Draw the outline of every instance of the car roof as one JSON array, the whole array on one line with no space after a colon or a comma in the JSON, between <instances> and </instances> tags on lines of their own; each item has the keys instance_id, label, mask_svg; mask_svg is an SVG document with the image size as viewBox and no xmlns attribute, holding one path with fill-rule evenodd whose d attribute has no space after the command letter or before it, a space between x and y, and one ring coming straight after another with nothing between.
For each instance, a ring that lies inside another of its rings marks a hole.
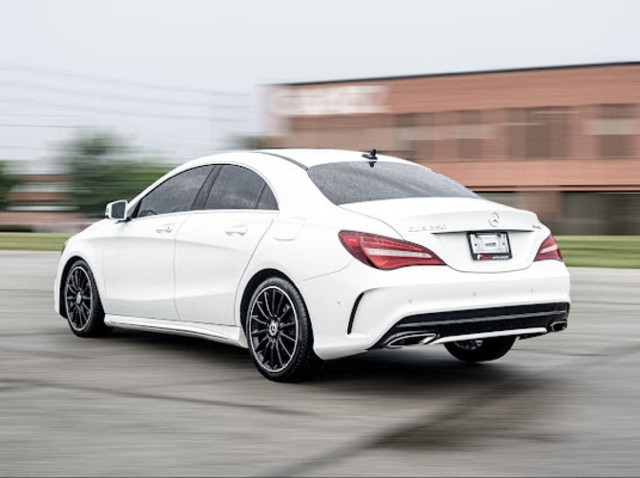
<instances>
[{"instance_id":1,"label":"car roof","mask_svg":"<svg viewBox=\"0 0 640 478\"><path fill-rule=\"evenodd\" d=\"M364 152L332 149L304 149L266 149L252 151L256 153L263 153L278 156L292 160L308 168L322 164L330 163L354 161L366 161L363 157ZM395 157L377 154L378 160L397 162L405 162L405 160Z\"/></svg>"},{"instance_id":2,"label":"car roof","mask_svg":"<svg viewBox=\"0 0 640 478\"><path fill-rule=\"evenodd\" d=\"M330 149L265 149L251 151L243 150L232 152L224 152L197 158L182 164L155 181L133 199L129 205L134 204L165 180L191 168L208 165L223 164L234 164L250 168L258 172L276 192L286 191L290 200L283 201L292 209L304 203L308 205L314 201L323 203L328 201L317 188L309 188L305 181L293 180L291 174L300 174L308 178L305 172L310 168L318 165L345 162L367 162L367 158L363 157L364 152ZM378 154L376 156L379 161L409 164L415 163L395 157ZM305 198L301 203L300 198Z\"/></svg>"},{"instance_id":3,"label":"car roof","mask_svg":"<svg viewBox=\"0 0 640 478\"><path fill-rule=\"evenodd\" d=\"M222 164L226 163L239 164L260 169L265 166L265 157L270 156L272 160L279 161L284 164L294 165L305 171L317 165L343 162L361 162L368 161L363 152L332 149L284 149L243 150L219 153L194 159L177 167L171 174L176 174L187 169L199 166L213 164ZM377 154L376 157L378 161L414 164L413 162L387 155Z\"/></svg>"}]
</instances>

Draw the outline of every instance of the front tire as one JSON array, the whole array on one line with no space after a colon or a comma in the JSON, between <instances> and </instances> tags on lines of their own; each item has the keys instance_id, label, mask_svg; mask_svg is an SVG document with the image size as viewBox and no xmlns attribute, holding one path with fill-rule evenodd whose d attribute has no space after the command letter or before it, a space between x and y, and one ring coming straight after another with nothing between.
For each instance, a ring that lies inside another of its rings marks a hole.
<instances>
[{"instance_id":1,"label":"front tire","mask_svg":"<svg viewBox=\"0 0 640 478\"><path fill-rule=\"evenodd\" d=\"M93 337L107 335L112 329L104 323L104 312L92 272L87 263L82 260L77 260L71 266L64 280L63 299L66 315L71 331L76 335L82 337Z\"/></svg>"},{"instance_id":2,"label":"front tire","mask_svg":"<svg viewBox=\"0 0 640 478\"><path fill-rule=\"evenodd\" d=\"M246 313L245 330L250 354L260 373L270 380L281 382L300 382L314 377L321 369L323 362L313 351L313 334L307 309L299 292L289 281L278 277L272 277L262 282L253 293Z\"/></svg>"},{"instance_id":3,"label":"front tire","mask_svg":"<svg viewBox=\"0 0 640 478\"><path fill-rule=\"evenodd\" d=\"M512 347L516 338L515 336L508 336L504 337L497 337L479 340L473 340L467 341L446 343L444 344L449 353L459 360L472 363L490 361L500 358L506 354Z\"/></svg>"}]
</instances>

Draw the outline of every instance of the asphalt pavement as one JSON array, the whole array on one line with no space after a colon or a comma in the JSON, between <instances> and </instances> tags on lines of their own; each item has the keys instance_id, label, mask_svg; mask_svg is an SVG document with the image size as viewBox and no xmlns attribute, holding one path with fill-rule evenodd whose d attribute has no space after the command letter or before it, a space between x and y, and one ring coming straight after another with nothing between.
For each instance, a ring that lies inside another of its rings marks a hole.
<instances>
[{"instance_id":1,"label":"asphalt pavement","mask_svg":"<svg viewBox=\"0 0 640 478\"><path fill-rule=\"evenodd\" d=\"M244 350L199 339L120 330L103 339L80 339L71 334L65 321L53 312L52 285L58 254L0 251L0 476L43 476L300 475L304 476L549 475L639 475L640 466L640 270L571 269L573 307L566 332L518 342L506 357L490 364L468 365L456 361L440 346L398 351L382 350L330 363L316 382L294 385L274 384L261 377Z\"/></svg>"}]
</instances>

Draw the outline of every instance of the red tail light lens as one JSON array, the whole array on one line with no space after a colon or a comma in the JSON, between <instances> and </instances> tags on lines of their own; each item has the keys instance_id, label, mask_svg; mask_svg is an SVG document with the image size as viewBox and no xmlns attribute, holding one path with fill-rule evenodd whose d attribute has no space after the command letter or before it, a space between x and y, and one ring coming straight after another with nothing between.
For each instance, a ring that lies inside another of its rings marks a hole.
<instances>
[{"instance_id":1,"label":"red tail light lens","mask_svg":"<svg viewBox=\"0 0 640 478\"><path fill-rule=\"evenodd\" d=\"M534 261L549 260L557 260L562 261L562 255L559 247L552 235L550 235L544 240L539 249L534 260Z\"/></svg>"},{"instance_id":2,"label":"red tail light lens","mask_svg":"<svg viewBox=\"0 0 640 478\"><path fill-rule=\"evenodd\" d=\"M340 231L339 236L340 240L346 249L357 259L367 265L383 270L387 270L416 265L446 265L443 261L430 250L417 244L396 239L365 233L350 231Z\"/></svg>"}]
</instances>

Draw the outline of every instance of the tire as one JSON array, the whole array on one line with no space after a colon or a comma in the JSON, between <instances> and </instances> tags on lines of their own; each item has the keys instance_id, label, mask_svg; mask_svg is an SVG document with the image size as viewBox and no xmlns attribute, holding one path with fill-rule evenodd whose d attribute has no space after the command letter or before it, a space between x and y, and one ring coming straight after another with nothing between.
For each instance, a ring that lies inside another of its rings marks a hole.
<instances>
[{"instance_id":1,"label":"tire","mask_svg":"<svg viewBox=\"0 0 640 478\"><path fill-rule=\"evenodd\" d=\"M245 331L250 355L261 374L270 380L278 382L299 382L311 379L322 369L323 361L313 352L313 334L310 319L305 304L298 290L288 281L279 277L271 277L262 282L253 293L246 312L245 322Z\"/></svg>"},{"instance_id":2,"label":"tire","mask_svg":"<svg viewBox=\"0 0 640 478\"><path fill-rule=\"evenodd\" d=\"M459 360L472 363L490 361L500 358L506 354L512 347L516 338L515 336L509 336L505 337L498 337L478 340L448 343L444 344L449 353Z\"/></svg>"},{"instance_id":3,"label":"tire","mask_svg":"<svg viewBox=\"0 0 640 478\"><path fill-rule=\"evenodd\" d=\"M80 337L95 337L107 335L112 329L104 323L104 312L92 272L87 263L82 260L77 260L70 267L64 278L62 300L69 327L74 334Z\"/></svg>"}]
</instances>

